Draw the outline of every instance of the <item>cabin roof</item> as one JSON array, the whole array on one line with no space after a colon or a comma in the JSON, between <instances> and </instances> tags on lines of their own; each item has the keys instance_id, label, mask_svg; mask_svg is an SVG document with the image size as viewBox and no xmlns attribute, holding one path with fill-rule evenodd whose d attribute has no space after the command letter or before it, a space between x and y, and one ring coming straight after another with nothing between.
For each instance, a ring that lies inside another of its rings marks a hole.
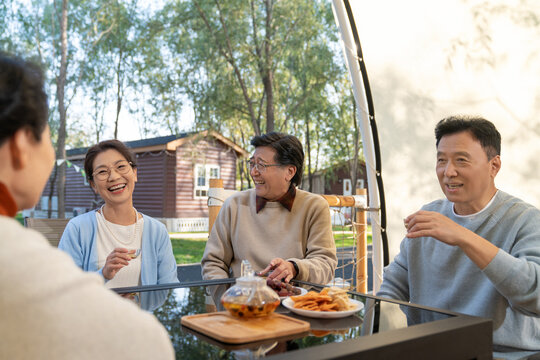
<instances>
[{"instance_id":1,"label":"cabin roof","mask_svg":"<svg viewBox=\"0 0 540 360\"><path fill-rule=\"evenodd\" d=\"M211 136L221 141L232 148L238 153L239 157L247 157L249 153L232 141L217 132L205 130L206 131L194 132L186 132L175 135L164 136L152 138L123 142L136 153L165 150L174 151L177 147L181 146L194 137L202 137ZM70 149L66 151L66 154L69 159L74 159L83 158L89 148L85 147L81 148Z\"/></svg>"}]
</instances>

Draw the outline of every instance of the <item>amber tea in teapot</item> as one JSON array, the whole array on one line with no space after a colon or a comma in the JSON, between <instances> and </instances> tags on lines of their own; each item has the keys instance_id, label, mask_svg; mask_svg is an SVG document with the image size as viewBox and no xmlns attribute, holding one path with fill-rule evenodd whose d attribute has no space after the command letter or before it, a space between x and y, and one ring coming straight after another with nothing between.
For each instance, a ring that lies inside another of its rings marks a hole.
<instances>
[{"instance_id":1,"label":"amber tea in teapot","mask_svg":"<svg viewBox=\"0 0 540 360\"><path fill-rule=\"evenodd\" d=\"M271 288L267 286L266 281L262 278L255 276L250 264L246 259L242 263L242 276L237 279L235 284L224 293L221 299L222 304L233 316L241 318L249 318L266 316L272 313L280 304L280 300L276 293Z\"/></svg>"}]
</instances>

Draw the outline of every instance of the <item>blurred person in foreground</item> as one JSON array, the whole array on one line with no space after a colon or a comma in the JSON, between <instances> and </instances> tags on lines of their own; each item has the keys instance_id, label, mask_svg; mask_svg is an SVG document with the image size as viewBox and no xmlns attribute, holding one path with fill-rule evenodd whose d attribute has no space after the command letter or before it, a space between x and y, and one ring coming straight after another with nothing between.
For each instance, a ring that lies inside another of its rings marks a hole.
<instances>
[{"instance_id":1,"label":"blurred person in foreground","mask_svg":"<svg viewBox=\"0 0 540 360\"><path fill-rule=\"evenodd\" d=\"M501 136L493 124L485 119L455 116L441 120L435 128L437 154L436 171L439 182L446 199L436 200L404 219L407 234L400 247L400 252L385 270L381 288L377 295L481 317L493 319L493 341L495 351L540 350L540 210L496 188L494 180L501 167ZM410 324L433 320L430 312L406 313Z\"/></svg>"},{"instance_id":2,"label":"blurred person in foreground","mask_svg":"<svg viewBox=\"0 0 540 360\"><path fill-rule=\"evenodd\" d=\"M251 143L256 149L247 163L256 188L236 193L226 200L218 215L209 237L202 260L202 273L204 279L215 279L241 276L241 260L248 260L254 270L269 274L267 278L288 281L295 279L325 284L333 278L337 261L328 203L320 196L295 188L301 181L304 158L302 144L295 136L272 132L267 134L253 137ZM214 293L214 301L219 300L219 293Z\"/></svg>"},{"instance_id":3,"label":"blurred person in foreground","mask_svg":"<svg viewBox=\"0 0 540 360\"><path fill-rule=\"evenodd\" d=\"M105 204L98 209L73 218L66 227L58 247L70 254L77 265L86 271L95 272L104 277L107 288L174 283L178 282L177 273L177 266L168 232L162 223L137 211L133 205L133 193L137 177L136 157L126 145L117 140L107 140L90 147L85 157L84 167L88 181L93 190L103 199Z\"/></svg>"},{"instance_id":4,"label":"blurred person in foreground","mask_svg":"<svg viewBox=\"0 0 540 360\"><path fill-rule=\"evenodd\" d=\"M54 154L47 122L47 98L43 88L43 79L40 69L22 60L6 54L0 54L0 227L2 231L0 238L0 359L92 359L121 358L174 359L173 349L166 330L152 315L139 310L137 306L103 287L103 280L98 276L81 271L68 255L52 247L40 233L23 227L13 218L18 210L30 208L37 203L54 164Z\"/></svg>"}]
</instances>

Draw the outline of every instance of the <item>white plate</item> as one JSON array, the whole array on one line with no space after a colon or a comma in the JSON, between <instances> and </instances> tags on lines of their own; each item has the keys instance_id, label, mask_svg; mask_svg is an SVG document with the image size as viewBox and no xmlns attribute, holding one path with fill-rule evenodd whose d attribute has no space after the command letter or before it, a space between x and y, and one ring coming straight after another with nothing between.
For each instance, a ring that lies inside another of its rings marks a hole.
<instances>
[{"instance_id":1,"label":"white plate","mask_svg":"<svg viewBox=\"0 0 540 360\"><path fill-rule=\"evenodd\" d=\"M284 299L281 304L292 312L303 316L317 318L323 318L330 319L341 318L349 316L354 314L359 311L363 309L364 305L362 302L352 299L348 300L356 307L352 309L345 311L338 311L332 312L316 311L294 308L294 301L289 298Z\"/></svg>"},{"instance_id":2,"label":"white plate","mask_svg":"<svg viewBox=\"0 0 540 360\"><path fill-rule=\"evenodd\" d=\"M300 290L300 294L296 295L290 295L293 296L299 296L307 294L308 290L304 289L305 288L296 287L295 288ZM289 296L280 296L280 300L283 300L289 298Z\"/></svg>"}]
</instances>

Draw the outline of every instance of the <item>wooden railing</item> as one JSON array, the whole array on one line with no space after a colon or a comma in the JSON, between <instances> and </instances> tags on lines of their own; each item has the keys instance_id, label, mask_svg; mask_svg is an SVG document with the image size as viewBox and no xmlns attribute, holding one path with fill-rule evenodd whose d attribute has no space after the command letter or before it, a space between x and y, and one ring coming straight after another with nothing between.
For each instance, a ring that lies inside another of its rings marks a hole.
<instances>
[{"instance_id":1,"label":"wooden railing","mask_svg":"<svg viewBox=\"0 0 540 360\"><path fill-rule=\"evenodd\" d=\"M356 210L355 219L353 223L356 245L356 253L355 251L356 259L355 263L356 275L356 291L364 293L367 293L368 274L367 269L367 218L366 214L367 200L367 189L356 189L356 196L336 195L321 195L328 203L332 207L351 207Z\"/></svg>"},{"instance_id":2,"label":"wooden railing","mask_svg":"<svg viewBox=\"0 0 540 360\"><path fill-rule=\"evenodd\" d=\"M45 236L52 246L57 247L66 226L70 219L54 219L32 218L25 218L25 227L33 229L41 233Z\"/></svg>"}]
</instances>

